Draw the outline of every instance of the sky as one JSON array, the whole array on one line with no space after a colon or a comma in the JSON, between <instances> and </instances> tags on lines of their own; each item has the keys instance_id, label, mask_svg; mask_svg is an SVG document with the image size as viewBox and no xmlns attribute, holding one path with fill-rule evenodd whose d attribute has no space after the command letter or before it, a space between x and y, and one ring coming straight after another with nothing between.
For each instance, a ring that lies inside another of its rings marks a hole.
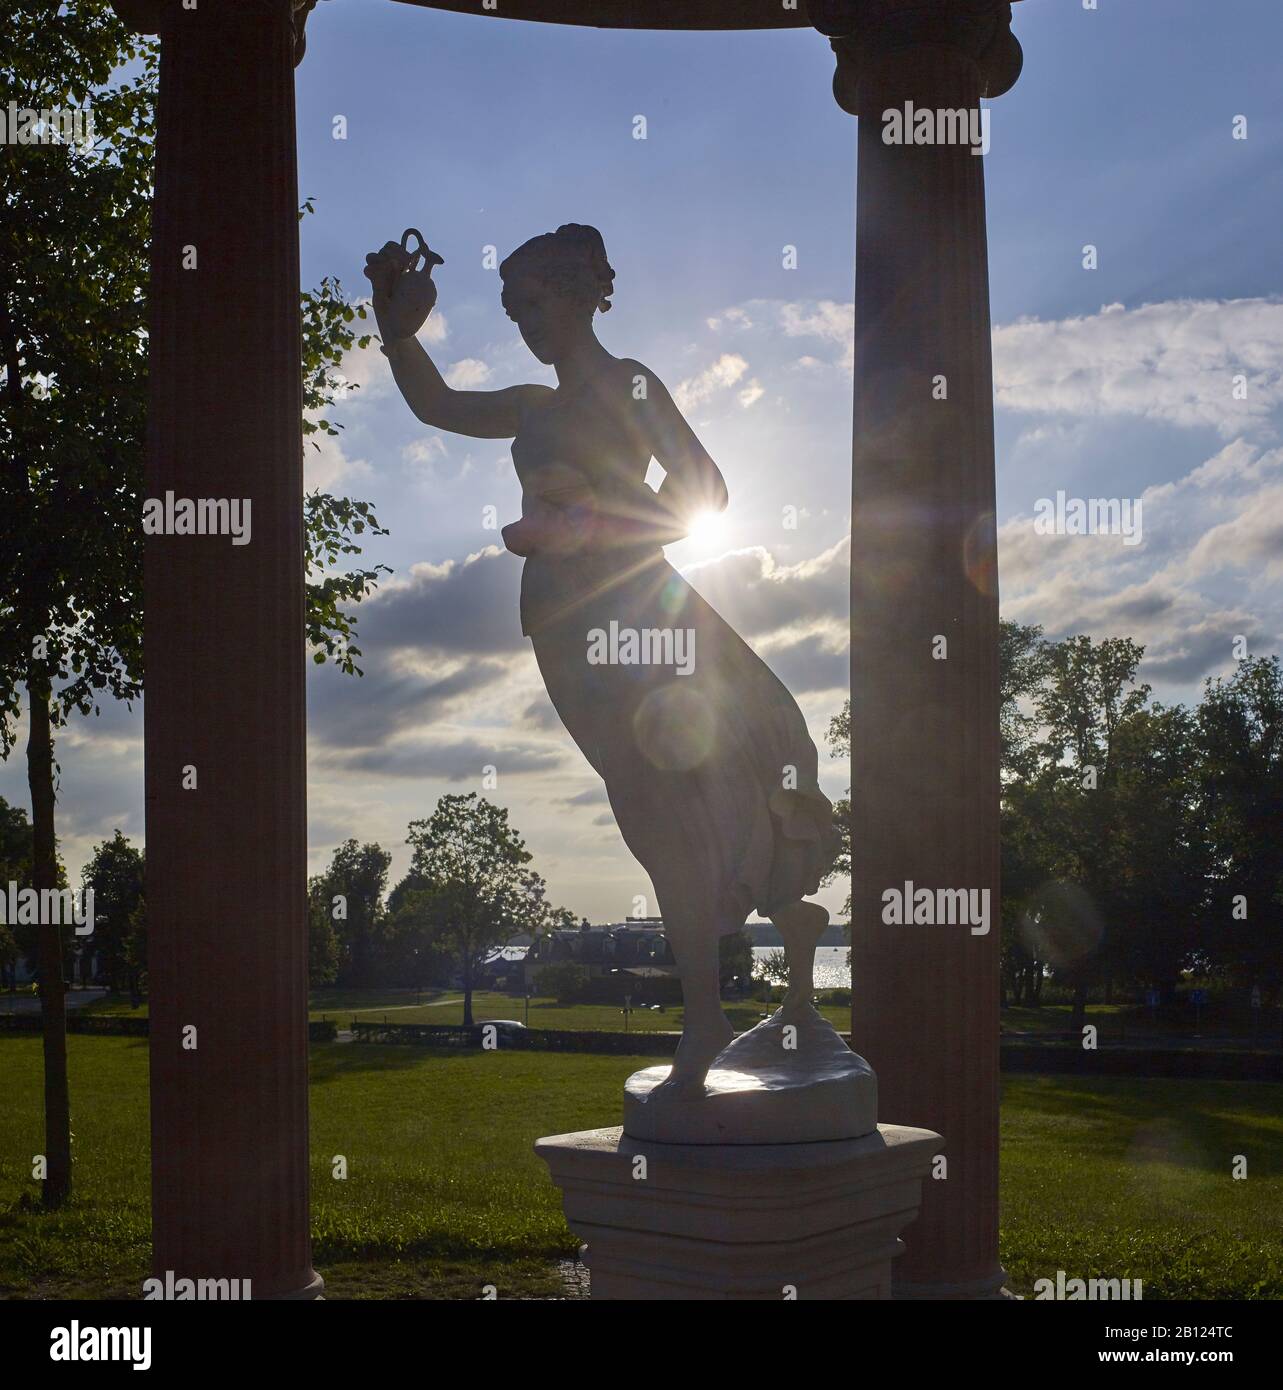
<instances>
[{"instance_id":1,"label":"sky","mask_svg":"<svg viewBox=\"0 0 1283 1390\"><path fill-rule=\"evenodd\" d=\"M298 72L299 193L317 205L302 227L303 284L336 274L353 297L364 295L363 257L413 224L442 256L439 303L420 338L453 385L487 389L554 378L529 355L501 308L493 257L568 220L598 226L617 276L613 310L597 326L610 352L640 359L666 383L727 479L731 504L719 523L668 549L669 557L790 686L821 749L821 784L834 799L847 787L847 766L829 756L824 733L846 695L856 122L833 102L829 44L811 30L716 34L622 33L441 13L389 0L323 0L308 22L308 53ZM1257 655L1279 652L1283 621L1283 97L1278 71L1283 11L1274 0L1026 0L1014 8L1026 66L1017 86L991 104L992 148L986 162L994 349L1001 613L1049 635L1132 636L1147 649L1141 673L1164 702L1195 701L1206 677L1231 673L1237 636ZM647 878L622 845L599 783L552 713L517 617L519 562L483 522L490 506L502 526L520 514L508 443L445 436L418 423L398 396L381 355L370 350L346 361L341 437L308 454L307 485L370 500L390 533L365 551L394 572L358 612L363 679L309 666L309 872L319 872L342 839L377 840L393 853L393 882L407 867L406 826L448 792L478 791L507 806L556 902L598 922L656 910ZM116 707L67 728L60 741L60 847L72 876L113 829L143 840L141 713ZM1142 537L1040 534L1037 503L1057 495L1141 500ZM21 746L0 772L0 797L27 805ZM835 910L846 891L837 884L820 898Z\"/></svg>"}]
</instances>

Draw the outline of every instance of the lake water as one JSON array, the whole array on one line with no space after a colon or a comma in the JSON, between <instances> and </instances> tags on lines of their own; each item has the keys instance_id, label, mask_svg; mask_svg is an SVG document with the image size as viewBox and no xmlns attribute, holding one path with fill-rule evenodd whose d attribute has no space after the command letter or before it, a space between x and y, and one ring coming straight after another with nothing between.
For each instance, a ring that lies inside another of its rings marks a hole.
<instances>
[{"instance_id":1,"label":"lake water","mask_svg":"<svg viewBox=\"0 0 1283 1390\"><path fill-rule=\"evenodd\" d=\"M847 962L848 946L816 948L814 979L815 989L850 988L850 972ZM758 973L755 965L769 955L771 951L780 948L754 947L755 973Z\"/></svg>"},{"instance_id":2,"label":"lake water","mask_svg":"<svg viewBox=\"0 0 1283 1390\"><path fill-rule=\"evenodd\" d=\"M850 987L850 972L847 962L848 946L822 947L816 949L814 979L816 990ZM522 946L504 948L494 953L491 958L500 955L509 960L521 960L528 949ZM758 974L757 964L777 948L767 947L753 947L755 966L754 975Z\"/></svg>"}]
</instances>

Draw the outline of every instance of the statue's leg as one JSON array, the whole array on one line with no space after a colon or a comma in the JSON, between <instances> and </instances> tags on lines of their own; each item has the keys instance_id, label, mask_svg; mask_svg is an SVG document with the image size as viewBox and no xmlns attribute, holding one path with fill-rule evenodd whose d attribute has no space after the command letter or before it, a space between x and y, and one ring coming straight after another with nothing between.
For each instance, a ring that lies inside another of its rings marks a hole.
<instances>
[{"instance_id":1,"label":"statue's leg","mask_svg":"<svg viewBox=\"0 0 1283 1390\"><path fill-rule=\"evenodd\" d=\"M829 921L828 911L820 905L800 900L770 914L770 919L782 936L789 973L789 981L784 1000L784 1009L795 1009L810 1003L814 987L814 956L817 945Z\"/></svg>"},{"instance_id":2,"label":"statue's leg","mask_svg":"<svg viewBox=\"0 0 1283 1390\"><path fill-rule=\"evenodd\" d=\"M722 1010L720 999L718 937L710 920L672 912L661 897L660 905L664 918L666 937L673 951L681 978L684 1010L683 1032L666 1086L700 1095L711 1062L734 1036L733 1027Z\"/></svg>"}]
</instances>

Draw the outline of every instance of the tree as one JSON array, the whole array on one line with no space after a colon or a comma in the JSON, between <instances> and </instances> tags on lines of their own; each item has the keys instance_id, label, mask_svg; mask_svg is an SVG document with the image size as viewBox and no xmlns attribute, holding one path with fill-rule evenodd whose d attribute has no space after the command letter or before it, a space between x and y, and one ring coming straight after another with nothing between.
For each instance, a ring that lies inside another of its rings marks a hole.
<instances>
[{"instance_id":1,"label":"tree","mask_svg":"<svg viewBox=\"0 0 1283 1390\"><path fill-rule=\"evenodd\" d=\"M1034 699L1046 675L1046 648L1041 627L1001 620L999 630L999 712L1001 803L1000 812L1001 898L1001 987L1003 1003L1038 1006L1046 967L1034 952L1035 937L1021 929L1024 904L1034 890L1051 876L1039 815L1033 805L1040 792L1030 781L1036 761Z\"/></svg>"},{"instance_id":2,"label":"tree","mask_svg":"<svg viewBox=\"0 0 1283 1390\"><path fill-rule=\"evenodd\" d=\"M0 28L0 85L18 109L93 109L92 139L0 144L0 403L0 512L6 532L0 539L0 757L11 754L23 704L28 718L27 764L33 824L32 888L57 888L54 733L74 711L97 714L103 693L128 702L141 694L142 496L147 354L145 319L158 45L131 34L105 0L80 0L75 6L20 6ZM328 574L363 531L383 534L367 504L315 495L307 500L308 635L315 659L356 671L351 617L343 608L369 593L378 569ZM42 1198L49 1208L61 1204L71 1191L70 1110L67 1082L61 934L52 926L40 933L47 1169ZM328 281L304 300L305 407L314 416L338 390L337 364L355 339L350 324L365 311L345 303L336 282ZM305 432L335 428L309 418Z\"/></svg>"},{"instance_id":3,"label":"tree","mask_svg":"<svg viewBox=\"0 0 1283 1390\"><path fill-rule=\"evenodd\" d=\"M851 848L851 816L850 787L845 795L834 804L833 820L838 836L838 851L831 868L822 881L825 885L843 878L850 883L852 869ZM828 741L832 756L849 760L851 755L851 706L849 696L839 712L832 717L828 732ZM849 940L852 903L851 893L849 889L841 911L848 923L847 930Z\"/></svg>"},{"instance_id":4,"label":"tree","mask_svg":"<svg viewBox=\"0 0 1283 1390\"><path fill-rule=\"evenodd\" d=\"M341 956L341 947L328 898L319 893L315 896L309 890L307 906L308 934L308 972L309 986L313 988L334 983L337 978Z\"/></svg>"},{"instance_id":5,"label":"tree","mask_svg":"<svg viewBox=\"0 0 1283 1390\"><path fill-rule=\"evenodd\" d=\"M312 879L309 886L310 918L324 917L332 924L337 943L336 975L339 983L349 987L368 988L379 982L385 968L386 924L387 914L383 900L392 855L376 843L361 844L351 837L336 848L327 872Z\"/></svg>"},{"instance_id":6,"label":"tree","mask_svg":"<svg viewBox=\"0 0 1283 1390\"><path fill-rule=\"evenodd\" d=\"M1283 670L1277 657L1242 660L1231 678L1208 680L1196 716L1202 806L1215 852L1209 911L1216 933L1204 943L1204 951L1222 964L1232 979L1244 986L1259 985L1276 997L1283 982L1283 777Z\"/></svg>"},{"instance_id":7,"label":"tree","mask_svg":"<svg viewBox=\"0 0 1283 1390\"><path fill-rule=\"evenodd\" d=\"M0 797L0 892L5 891L10 882L21 884L29 883L32 852L32 836L30 823L22 808L11 806ZM16 987L16 977L19 960L25 954L14 926L7 923L0 924L0 966L12 992Z\"/></svg>"},{"instance_id":8,"label":"tree","mask_svg":"<svg viewBox=\"0 0 1283 1390\"><path fill-rule=\"evenodd\" d=\"M1123 729L1144 710L1150 687L1137 683L1136 674L1144 649L1129 638L1106 638L1097 643L1080 634L1045 647L1046 679L1038 686L1033 704L1042 734L1036 750L1037 805L1044 845L1055 846L1048 856L1055 880L1041 887L1025 912L1031 938L1043 946L1043 956L1073 989L1073 1031L1081 1030L1090 985L1106 980L1125 955L1121 937L1129 919L1124 894L1123 817L1118 755Z\"/></svg>"},{"instance_id":9,"label":"tree","mask_svg":"<svg viewBox=\"0 0 1283 1390\"><path fill-rule=\"evenodd\" d=\"M1034 696L1042 684L1046 673L1047 649L1041 626L1021 624L1003 619L999 626L999 712L1001 775L1004 781L1027 774L1032 768L1033 736L1036 725Z\"/></svg>"},{"instance_id":10,"label":"tree","mask_svg":"<svg viewBox=\"0 0 1283 1390\"><path fill-rule=\"evenodd\" d=\"M752 940L742 927L738 932L723 934L719 939L719 985L723 990L736 980L740 981L741 992L747 989L752 979L754 962Z\"/></svg>"},{"instance_id":11,"label":"tree","mask_svg":"<svg viewBox=\"0 0 1283 1390\"><path fill-rule=\"evenodd\" d=\"M566 960L543 965L535 975L535 984L541 994L555 998L559 1005L572 1005L583 1001L588 994L591 978L589 970L577 962Z\"/></svg>"},{"instance_id":12,"label":"tree","mask_svg":"<svg viewBox=\"0 0 1283 1390\"><path fill-rule=\"evenodd\" d=\"M1199 942L1198 926L1206 915L1213 855L1202 819L1195 715L1183 707L1157 704L1136 712L1120 726L1114 745L1119 913L1121 927L1112 957L1127 982L1156 988L1169 1001L1181 972L1191 964Z\"/></svg>"},{"instance_id":13,"label":"tree","mask_svg":"<svg viewBox=\"0 0 1283 1390\"><path fill-rule=\"evenodd\" d=\"M509 825L508 812L473 793L441 796L431 817L410 823L406 842L414 849L409 871L393 895L399 905L410 897L423 917L431 941L457 964L464 993L463 1024L472 1025L472 997L477 970L491 952L525 931L532 934L548 917L543 881L526 867L532 859L521 836Z\"/></svg>"},{"instance_id":14,"label":"tree","mask_svg":"<svg viewBox=\"0 0 1283 1390\"><path fill-rule=\"evenodd\" d=\"M93 893L95 930L88 943L99 955L99 965L111 992L122 993L127 987L135 994L138 990L136 955L132 959L129 947L135 924L135 916L143 897L144 855L117 829L112 838L99 844L82 872L82 891L91 889Z\"/></svg>"}]
</instances>

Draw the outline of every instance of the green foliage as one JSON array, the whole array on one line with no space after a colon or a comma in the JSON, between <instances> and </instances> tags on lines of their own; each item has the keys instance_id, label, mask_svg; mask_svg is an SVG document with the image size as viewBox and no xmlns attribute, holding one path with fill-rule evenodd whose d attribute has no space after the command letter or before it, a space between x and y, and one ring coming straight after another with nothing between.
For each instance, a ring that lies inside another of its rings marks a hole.
<instances>
[{"instance_id":1,"label":"green foliage","mask_svg":"<svg viewBox=\"0 0 1283 1390\"><path fill-rule=\"evenodd\" d=\"M1136 677L1144 649L1130 639L1075 636L1049 643L1038 627L1002 622L1000 630L1003 981L1007 997L1018 1006L1040 1005L1046 980L1074 993L1080 1011L1088 990L1111 984L1135 991L1156 987L1164 999L1173 999L1177 980L1188 970L1241 987L1262 986L1267 1005L1283 991L1283 729L1283 671L1277 658L1245 658L1230 678L1209 680L1196 710L1150 701L1150 689ZM839 757L850 751L850 702L830 722L830 746ZM849 810L843 802L844 854L833 875L849 873Z\"/></svg>"},{"instance_id":2,"label":"green foliage","mask_svg":"<svg viewBox=\"0 0 1283 1390\"><path fill-rule=\"evenodd\" d=\"M781 948L774 948L761 957L758 963L758 976L773 985L786 986L789 980L789 970L785 951Z\"/></svg>"},{"instance_id":3,"label":"green foliage","mask_svg":"<svg viewBox=\"0 0 1283 1390\"><path fill-rule=\"evenodd\" d=\"M430 818L410 823L407 840L414 852L408 874L393 894L394 910L411 894L432 945L455 961L464 984L464 1023L471 1023L471 995L477 970L488 955L520 933L535 934L549 925L555 913L546 902L546 887L539 875L528 868L531 858L522 838L509 823L507 811L474 793L442 796Z\"/></svg>"},{"instance_id":4,"label":"green foliage","mask_svg":"<svg viewBox=\"0 0 1283 1390\"><path fill-rule=\"evenodd\" d=\"M0 891L6 890L9 882L29 884L32 853L32 833L29 820L22 808L11 806L0 796ZM10 925L0 924L0 966L9 969L15 967L20 955L24 953L14 929Z\"/></svg>"},{"instance_id":5,"label":"green foliage","mask_svg":"<svg viewBox=\"0 0 1283 1390\"><path fill-rule=\"evenodd\" d=\"M112 838L99 844L82 872L82 890L92 889L94 898L95 931L87 944L100 955L100 967L111 990L122 993L131 983L137 991L137 976L146 966L144 890L144 855L117 829Z\"/></svg>"},{"instance_id":6,"label":"green foliage","mask_svg":"<svg viewBox=\"0 0 1283 1390\"><path fill-rule=\"evenodd\" d=\"M37 683L49 685L55 726L73 711L97 713L103 692L129 702L141 693L143 455L147 380L146 300L159 46L129 33L105 0L83 0L53 16L29 7L6 21L0 41L0 86L20 107L93 106L93 144L0 145L0 366L4 371L0 416L0 510L7 538L0 550L0 754L8 757L33 657L38 653ZM386 535L368 503L314 491L306 500L307 638L316 661L332 660L348 673L358 672L351 608L371 591L383 566L342 571L335 567L360 551L359 537ZM316 290L302 293L305 435L338 433L327 409L355 388L339 372L345 353L371 341L352 327L367 311L347 301L337 280L327 276Z\"/></svg>"},{"instance_id":7,"label":"green foliage","mask_svg":"<svg viewBox=\"0 0 1283 1390\"><path fill-rule=\"evenodd\" d=\"M540 967L535 976L536 987L541 995L555 998L560 1005L572 1005L582 1002L587 995L590 979L590 973L587 968L573 961L560 961Z\"/></svg>"},{"instance_id":8,"label":"green foliage","mask_svg":"<svg viewBox=\"0 0 1283 1390\"><path fill-rule=\"evenodd\" d=\"M337 982L346 986L368 987L381 982L386 972L387 913L383 900L392 855L376 843L362 845L352 837L335 849L328 870L309 881L310 965L321 976L314 983Z\"/></svg>"},{"instance_id":9,"label":"green foliage","mask_svg":"<svg viewBox=\"0 0 1283 1390\"><path fill-rule=\"evenodd\" d=\"M157 65L155 47L131 36L103 0L91 0L56 14L29 5L6 17L0 49L0 89L21 108L93 106L94 140L91 144L0 145L0 361L4 369L0 438L0 512L6 532L0 560L0 757L11 751L23 684L54 685L54 722L62 722L70 710L96 711L103 691L126 701L139 695L141 679L141 471L146 397L146 286Z\"/></svg>"},{"instance_id":10,"label":"green foliage","mask_svg":"<svg viewBox=\"0 0 1283 1390\"><path fill-rule=\"evenodd\" d=\"M826 884L843 879L850 881L852 869L851 852L851 811L850 788L845 795L834 804L834 823L838 833L839 850L832 867L822 882ZM851 710L849 697L839 712L831 718L828 734L828 740L833 757L851 759ZM848 934L851 912L851 895L849 890L840 914L848 920Z\"/></svg>"},{"instance_id":11,"label":"green foliage","mask_svg":"<svg viewBox=\"0 0 1283 1390\"><path fill-rule=\"evenodd\" d=\"M1198 783L1206 828L1216 849L1207 932L1198 938L1199 957L1212 962L1225 955L1218 945L1228 943L1232 977L1242 984L1260 984L1275 998L1283 985L1283 670L1278 658L1247 657L1229 680L1208 680L1197 714ZM1235 898L1241 899L1239 916L1235 911Z\"/></svg>"},{"instance_id":12,"label":"green foliage","mask_svg":"<svg viewBox=\"0 0 1283 1390\"><path fill-rule=\"evenodd\" d=\"M747 932L742 929L738 932L724 934L719 939L719 984L722 990L738 978L746 989L753 975L753 947Z\"/></svg>"}]
</instances>

